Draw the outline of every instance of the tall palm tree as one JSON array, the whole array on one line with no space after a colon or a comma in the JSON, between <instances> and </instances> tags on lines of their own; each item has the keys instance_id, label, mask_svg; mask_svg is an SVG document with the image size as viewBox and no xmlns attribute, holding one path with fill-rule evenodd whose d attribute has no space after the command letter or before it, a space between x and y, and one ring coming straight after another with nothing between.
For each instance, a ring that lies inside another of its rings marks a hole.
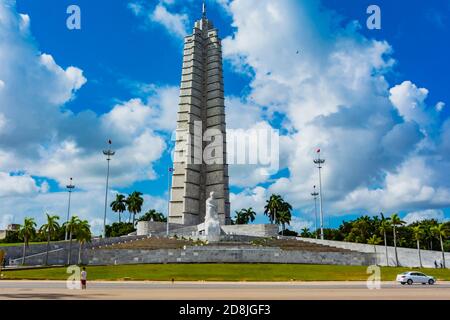
<instances>
[{"instance_id":1,"label":"tall palm tree","mask_svg":"<svg viewBox=\"0 0 450 320\"><path fill-rule=\"evenodd\" d=\"M438 225L433 227L432 226L432 231L435 236L440 240L441 249L442 253L442 257L443 267L446 268L445 257L445 253L443 243L443 239L446 239L448 236L448 230L446 225L442 223Z\"/></svg>"},{"instance_id":2,"label":"tall palm tree","mask_svg":"<svg viewBox=\"0 0 450 320\"><path fill-rule=\"evenodd\" d=\"M420 248L420 241L422 238L424 234L424 232L421 226L419 225L412 227L413 237L416 241L418 253L419 262L420 268L424 267L422 265L421 253Z\"/></svg>"},{"instance_id":3,"label":"tall palm tree","mask_svg":"<svg viewBox=\"0 0 450 320\"><path fill-rule=\"evenodd\" d=\"M388 252L387 237L387 233L390 229L392 225L391 224L389 216L388 218L385 218L382 212L381 215L381 222L379 227L379 231L383 234L384 240L385 249L386 261L386 266L389 266Z\"/></svg>"},{"instance_id":4,"label":"tall palm tree","mask_svg":"<svg viewBox=\"0 0 450 320\"><path fill-rule=\"evenodd\" d=\"M38 231L40 232L47 236L47 246L45 264L46 266L48 263L48 258L49 254L51 237L56 234L58 230L60 227L58 222L59 218L59 216L51 216L47 213L46 212L47 219L47 223L41 226L40 230Z\"/></svg>"},{"instance_id":5,"label":"tall palm tree","mask_svg":"<svg viewBox=\"0 0 450 320\"><path fill-rule=\"evenodd\" d=\"M280 195L276 195L272 194L269 199L266 202L264 214L268 216L271 224L273 224L274 223L276 219L277 213L281 208L283 201L282 197Z\"/></svg>"},{"instance_id":6,"label":"tall palm tree","mask_svg":"<svg viewBox=\"0 0 450 320\"><path fill-rule=\"evenodd\" d=\"M133 193L129 195L126 201L127 203L127 209L133 216L133 227L135 224L135 218L136 214L141 212L144 200L142 197L143 193L136 191L133 192Z\"/></svg>"},{"instance_id":7,"label":"tall palm tree","mask_svg":"<svg viewBox=\"0 0 450 320\"><path fill-rule=\"evenodd\" d=\"M90 230L90 226L88 222L89 221L84 220L80 221L77 227L76 231L77 239L79 243L78 258L78 264L81 264L81 253L83 244L84 244L91 241L92 235Z\"/></svg>"},{"instance_id":8,"label":"tall palm tree","mask_svg":"<svg viewBox=\"0 0 450 320\"><path fill-rule=\"evenodd\" d=\"M79 224L81 222L79 218L78 217L74 215L75 216L72 216L70 220L64 223L63 226L67 231L69 234L69 247L68 252L67 263L69 266L71 261L72 245L73 235L75 234Z\"/></svg>"},{"instance_id":9,"label":"tall palm tree","mask_svg":"<svg viewBox=\"0 0 450 320\"><path fill-rule=\"evenodd\" d=\"M121 212L122 214L125 210L126 212L126 198L124 195L120 194L116 194L116 199L112 202L111 202L110 206L112 210L113 211L119 214L119 224L121 221Z\"/></svg>"},{"instance_id":10,"label":"tall palm tree","mask_svg":"<svg viewBox=\"0 0 450 320\"><path fill-rule=\"evenodd\" d=\"M397 234L396 230L397 226L400 226L405 224L405 221L402 221L398 214L393 214L391 217L391 223L393 227L394 246L396 263L397 268L399 265L397 249Z\"/></svg>"},{"instance_id":11,"label":"tall palm tree","mask_svg":"<svg viewBox=\"0 0 450 320\"><path fill-rule=\"evenodd\" d=\"M278 212L276 218L276 222L277 224L281 224L282 228L282 235L284 235L285 227L286 224L290 225L291 219L292 219L291 212L288 210L283 210Z\"/></svg>"},{"instance_id":12,"label":"tall palm tree","mask_svg":"<svg viewBox=\"0 0 450 320\"><path fill-rule=\"evenodd\" d=\"M29 245L29 240L35 235L36 231L36 226L37 226L33 218L25 218L24 220L24 224L20 227L19 234L21 238L23 238L24 242L23 246L22 265L26 264L25 263L26 249Z\"/></svg>"}]
</instances>

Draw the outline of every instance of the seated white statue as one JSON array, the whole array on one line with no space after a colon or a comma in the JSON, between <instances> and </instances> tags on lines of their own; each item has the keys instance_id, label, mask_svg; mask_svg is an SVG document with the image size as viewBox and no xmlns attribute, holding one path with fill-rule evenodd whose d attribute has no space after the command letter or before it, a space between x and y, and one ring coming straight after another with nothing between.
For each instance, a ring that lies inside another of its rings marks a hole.
<instances>
[{"instance_id":1,"label":"seated white statue","mask_svg":"<svg viewBox=\"0 0 450 320\"><path fill-rule=\"evenodd\" d=\"M220 236L221 232L220 223L218 212L218 202L215 197L215 193L211 192L209 197L206 201L206 211L205 218L204 227L206 238L209 242L216 242L220 240Z\"/></svg>"}]
</instances>

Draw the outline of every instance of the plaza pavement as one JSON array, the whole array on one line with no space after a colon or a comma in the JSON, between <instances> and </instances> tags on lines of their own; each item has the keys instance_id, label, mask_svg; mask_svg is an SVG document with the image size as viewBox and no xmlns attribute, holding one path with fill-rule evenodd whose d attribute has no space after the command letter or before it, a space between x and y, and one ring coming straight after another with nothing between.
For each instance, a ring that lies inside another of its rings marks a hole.
<instances>
[{"instance_id":1,"label":"plaza pavement","mask_svg":"<svg viewBox=\"0 0 450 320\"><path fill-rule=\"evenodd\" d=\"M0 280L0 300L11 299L40 299L51 300L108 299L143 300L394 300L398 299L417 300L450 300L450 282L440 282L433 286L423 285L403 286L394 282L382 282L381 289L368 290L365 282L174 282L143 282L139 281L133 282L106 282L97 281L88 283L88 290L67 290L65 281L22 281Z\"/></svg>"}]
</instances>

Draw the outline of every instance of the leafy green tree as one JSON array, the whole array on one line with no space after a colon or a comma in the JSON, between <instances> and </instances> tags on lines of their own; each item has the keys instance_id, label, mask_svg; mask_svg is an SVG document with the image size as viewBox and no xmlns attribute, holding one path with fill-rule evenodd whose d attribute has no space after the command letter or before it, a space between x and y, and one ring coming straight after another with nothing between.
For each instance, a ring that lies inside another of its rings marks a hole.
<instances>
[{"instance_id":1,"label":"leafy green tree","mask_svg":"<svg viewBox=\"0 0 450 320\"><path fill-rule=\"evenodd\" d=\"M443 267L446 268L445 255L443 239L446 239L448 236L448 230L446 224L442 223L437 226L434 226L432 229L433 234L439 239L441 247Z\"/></svg>"},{"instance_id":2,"label":"leafy green tree","mask_svg":"<svg viewBox=\"0 0 450 320\"><path fill-rule=\"evenodd\" d=\"M127 210L129 211L133 218L132 223L133 227L135 224L135 218L136 214L140 213L142 209L142 206L144 202L144 200L142 197L143 193L136 191L133 192L133 193L129 195L126 201L127 203Z\"/></svg>"},{"instance_id":3,"label":"leafy green tree","mask_svg":"<svg viewBox=\"0 0 450 320\"><path fill-rule=\"evenodd\" d=\"M428 244L428 248L429 250L433 250L433 243L436 239L434 234L433 233L432 229L439 224L437 220L433 219L428 219L420 222L414 223L413 222L412 226L419 225L421 226L424 232L423 240L427 242Z\"/></svg>"},{"instance_id":4,"label":"leafy green tree","mask_svg":"<svg viewBox=\"0 0 450 320\"><path fill-rule=\"evenodd\" d=\"M163 222L167 222L167 218L161 213L153 209L151 209L148 211L142 216L137 220L140 221L146 221Z\"/></svg>"},{"instance_id":5,"label":"leafy green tree","mask_svg":"<svg viewBox=\"0 0 450 320\"><path fill-rule=\"evenodd\" d=\"M24 224L20 226L19 234L20 238L22 238L24 242L23 245L22 265L26 264L25 263L26 249L29 245L29 242L32 237L35 236L36 232L36 226L37 226L33 218L25 218L24 220Z\"/></svg>"},{"instance_id":6,"label":"leafy green tree","mask_svg":"<svg viewBox=\"0 0 450 320\"><path fill-rule=\"evenodd\" d=\"M352 228L350 232L346 237L345 240L348 241L360 243L366 243L366 242L370 235L371 229L371 218L366 215L356 219L352 224Z\"/></svg>"},{"instance_id":7,"label":"leafy green tree","mask_svg":"<svg viewBox=\"0 0 450 320\"><path fill-rule=\"evenodd\" d=\"M402 221L398 215L399 214L393 214L391 217L391 223L393 227L394 246L396 263L397 268L399 265L397 249L397 227L405 224L405 221Z\"/></svg>"},{"instance_id":8,"label":"leafy green tree","mask_svg":"<svg viewBox=\"0 0 450 320\"><path fill-rule=\"evenodd\" d=\"M111 225L106 225L106 237L118 237L130 234L131 233L136 231L136 230L132 223L127 223L123 222L119 223L116 222Z\"/></svg>"},{"instance_id":9,"label":"leafy green tree","mask_svg":"<svg viewBox=\"0 0 450 320\"><path fill-rule=\"evenodd\" d=\"M47 218L47 222L43 225L41 227L39 231L41 233L47 237L47 248L46 252L45 265L48 265L48 258L50 249L50 245L51 237L57 233L60 228L58 221L59 220L59 216L53 215L55 216L50 216L47 212L46 214Z\"/></svg>"},{"instance_id":10,"label":"leafy green tree","mask_svg":"<svg viewBox=\"0 0 450 320\"><path fill-rule=\"evenodd\" d=\"M69 235L69 244L67 260L67 265L70 265L71 261L72 246L73 236L75 234L80 222L81 222L79 218L76 215L72 216L70 220L64 223L63 226L67 231Z\"/></svg>"},{"instance_id":11,"label":"leafy green tree","mask_svg":"<svg viewBox=\"0 0 450 320\"><path fill-rule=\"evenodd\" d=\"M285 229L283 233L284 233L284 236L298 237L298 233L292 230L286 229ZM278 233L281 235L281 232Z\"/></svg>"},{"instance_id":12,"label":"leafy green tree","mask_svg":"<svg viewBox=\"0 0 450 320\"><path fill-rule=\"evenodd\" d=\"M120 194L116 194L116 197L114 201L110 203L111 210L119 214L119 224L121 221L121 215L125 210L126 212L127 206L126 198L124 195Z\"/></svg>"}]
</instances>

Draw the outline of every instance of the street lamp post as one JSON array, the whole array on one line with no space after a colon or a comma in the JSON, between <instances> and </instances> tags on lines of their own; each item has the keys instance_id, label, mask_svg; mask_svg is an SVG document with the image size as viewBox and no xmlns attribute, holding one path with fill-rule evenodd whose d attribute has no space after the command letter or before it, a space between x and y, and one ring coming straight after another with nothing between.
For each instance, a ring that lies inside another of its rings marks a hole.
<instances>
[{"instance_id":1,"label":"street lamp post","mask_svg":"<svg viewBox=\"0 0 450 320\"><path fill-rule=\"evenodd\" d=\"M70 182L66 187L68 191L69 196L68 197L68 204L67 217L66 221L68 222L70 218L70 214L71 198L71 194L75 187L72 182L73 180L71 176L70 181ZM68 238L68 230L66 225L65 235L65 239L67 242Z\"/></svg>"},{"instance_id":2,"label":"street lamp post","mask_svg":"<svg viewBox=\"0 0 450 320\"><path fill-rule=\"evenodd\" d=\"M321 150L319 148L317 151L318 156L317 159L314 159L314 162L317 166L319 174L319 183L320 209L320 223L321 235L321 239L324 240L323 225L323 196L321 178L321 172L322 166L325 162L325 159L320 159L320 154Z\"/></svg>"},{"instance_id":3,"label":"street lamp post","mask_svg":"<svg viewBox=\"0 0 450 320\"><path fill-rule=\"evenodd\" d=\"M169 237L169 225L170 207L170 183L171 173L172 173L174 169L171 167L169 167L168 170L168 179L167 183L168 189L167 209L167 214L166 231L166 236Z\"/></svg>"},{"instance_id":4,"label":"street lamp post","mask_svg":"<svg viewBox=\"0 0 450 320\"><path fill-rule=\"evenodd\" d=\"M315 220L315 235L316 239L318 238L318 234L317 232L318 228L317 221L317 198L319 194L316 190L316 186L314 184L314 191L310 194L313 196L314 200L314 204Z\"/></svg>"},{"instance_id":5,"label":"street lamp post","mask_svg":"<svg viewBox=\"0 0 450 320\"><path fill-rule=\"evenodd\" d=\"M103 238L106 238L106 221L107 205L108 191L109 185L109 181L110 163L111 157L115 155L115 150L114 152L111 148L112 141L110 140L109 139L108 144L109 144L108 149L103 151L103 153L107 158L106 157L107 163L107 173L106 182L105 201L104 215L103 228Z\"/></svg>"}]
</instances>

